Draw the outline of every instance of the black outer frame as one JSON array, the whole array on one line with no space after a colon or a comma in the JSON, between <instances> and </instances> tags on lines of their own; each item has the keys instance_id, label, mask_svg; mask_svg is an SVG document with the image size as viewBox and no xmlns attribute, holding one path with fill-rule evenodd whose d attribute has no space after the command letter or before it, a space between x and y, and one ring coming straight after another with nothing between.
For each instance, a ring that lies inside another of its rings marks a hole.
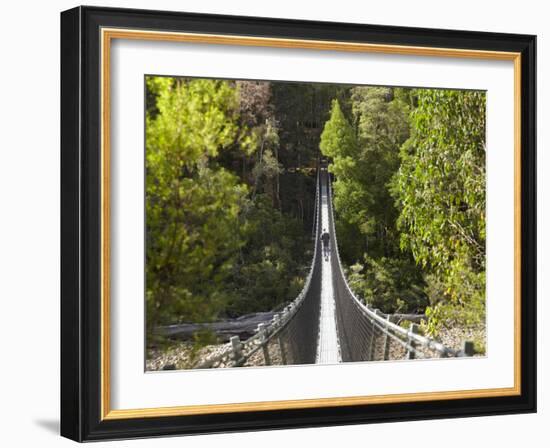
<instances>
[{"instance_id":1,"label":"black outer frame","mask_svg":"<svg viewBox=\"0 0 550 448\"><path fill-rule=\"evenodd\" d=\"M536 412L536 60L536 36L524 35L324 22L91 7L78 7L61 13L61 435L79 441L238 431L305 427ZM521 229L521 395L517 396L317 408L115 420L100 420L100 331L101 327L100 242L100 27L154 30L373 43L517 52L522 54L521 75Z\"/></svg>"}]
</instances>

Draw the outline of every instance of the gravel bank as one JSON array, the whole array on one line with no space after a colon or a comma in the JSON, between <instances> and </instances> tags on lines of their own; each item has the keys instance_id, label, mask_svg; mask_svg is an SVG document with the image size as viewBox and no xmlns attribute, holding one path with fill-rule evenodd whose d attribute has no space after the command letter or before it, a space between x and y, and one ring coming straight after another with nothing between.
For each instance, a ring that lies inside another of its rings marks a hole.
<instances>
[{"instance_id":1,"label":"gravel bank","mask_svg":"<svg viewBox=\"0 0 550 448\"><path fill-rule=\"evenodd\" d=\"M227 349L228 344L209 345L194 351L192 344L188 342L174 341L167 349L149 349L147 354L146 371L171 370L190 369L206 359ZM454 328L450 329L446 328L441 330L438 339L443 344L456 350L462 350L464 341L486 341L485 327L472 329ZM269 356L271 365L282 365L282 359L279 344L271 342L269 346ZM260 348L249 358L244 366L265 366L264 353ZM392 344L390 351L390 359L404 359L405 351L399 346ZM477 353L473 356L485 356L485 353ZM375 349L381 352L382 346Z\"/></svg>"}]
</instances>

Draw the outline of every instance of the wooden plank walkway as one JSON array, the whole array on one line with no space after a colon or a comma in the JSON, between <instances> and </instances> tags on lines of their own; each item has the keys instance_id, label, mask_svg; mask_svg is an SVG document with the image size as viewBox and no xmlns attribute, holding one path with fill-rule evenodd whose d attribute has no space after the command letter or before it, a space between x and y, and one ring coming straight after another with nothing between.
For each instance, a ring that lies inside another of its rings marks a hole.
<instances>
[{"instance_id":1,"label":"wooden plank walkway","mask_svg":"<svg viewBox=\"0 0 550 448\"><path fill-rule=\"evenodd\" d=\"M333 364L341 362L341 358L336 327L336 317L331 260L331 253L327 257L323 253L321 277L322 278L321 293L321 303L318 348L317 349L316 363L321 364ZM329 229L327 184L321 186L321 219L322 229ZM332 250L333 242L333 237L331 234L331 242L330 253Z\"/></svg>"}]
</instances>

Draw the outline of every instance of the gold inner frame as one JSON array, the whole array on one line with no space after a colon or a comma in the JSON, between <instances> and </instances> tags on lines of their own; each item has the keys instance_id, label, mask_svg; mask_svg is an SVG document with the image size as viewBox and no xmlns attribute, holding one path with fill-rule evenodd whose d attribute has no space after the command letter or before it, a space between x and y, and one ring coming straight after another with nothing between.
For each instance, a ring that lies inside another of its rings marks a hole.
<instances>
[{"instance_id":1,"label":"gold inner frame","mask_svg":"<svg viewBox=\"0 0 550 448\"><path fill-rule=\"evenodd\" d=\"M101 419L120 419L253 411L294 409L439 400L510 396L521 394L521 319L521 120L521 53L458 49L328 41L185 33L148 31L129 29L101 28L101 229L101 398ZM514 387L502 388L363 396L218 404L177 406L133 409L111 409L110 367L110 164L110 51L112 39L183 42L222 45L231 45L374 53L513 61L514 65Z\"/></svg>"}]
</instances>

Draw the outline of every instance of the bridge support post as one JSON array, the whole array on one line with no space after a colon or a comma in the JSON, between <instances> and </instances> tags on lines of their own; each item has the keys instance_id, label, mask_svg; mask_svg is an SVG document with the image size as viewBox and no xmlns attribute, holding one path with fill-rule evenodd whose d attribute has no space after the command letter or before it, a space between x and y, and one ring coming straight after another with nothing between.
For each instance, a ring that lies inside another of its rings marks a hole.
<instances>
[{"instance_id":1,"label":"bridge support post","mask_svg":"<svg viewBox=\"0 0 550 448\"><path fill-rule=\"evenodd\" d=\"M409 347L407 353L407 359L415 359L416 355L415 351L416 345L417 345L415 340L413 339L412 334L418 334L419 332L419 328L418 324L412 323L411 323L408 334L409 334L408 339L408 345Z\"/></svg>"},{"instance_id":2,"label":"bridge support post","mask_svg":"<svg viewBox=\"0 0 550 448\"><path fill-rule=\"evenodd\" d=\"M390 339L388 327L387 325L384 332L384 346L383 359L385 360L389 360ZM392 317L389 313L386 317L386 321L389 323L393 321Z\"/></svg>"},{"instance_id":3,"label":"bridge support post","mask_svg":"<svg viewBox=\"0 0 550 448\"><path fill-rule=\"evenodd\" d=\"M264 359L264 364L267 365L271 365L271 361L269 353L266 324L262 323L257 326L261 335L260 338Z\"/></svg>"},{"instance_id":4,"label":"bridge support post","mask_svg":"<svg viewBox=\"0 0 550 448\"><path fill-rule=\"evenodd\" d=\"M464 341L463 343L462 356L470 357L474 355L475 352L474 347L474 342L472 341Z\"/></svg>"},{"instance_id":5,"label":"bridge support post","mask_svg":"<svg viewBox=\"0 0 550 448\"><path fill-rule=\"evenodd\" d=\"M372 318L368 317L368 318L370 325L370 329L369 344L368 349L367 358L368 362L373 360L373 354L375 342L375 322L374 318Z\"/></svg>"},{"instance_id":6,"label":"bridge support post","mask_svg":"<svg viewBox=\"0 0 550 448\"><path fill-rule=\"evenodd\" d=\"M285 348L284 343L281 337L279 332L277 339L280 351L281 360L281 364L286 365L287 363ZM277 327L278 329L281 324L281 319L279 314L275 314L274 317L274 321L276 325L276 329Z\"/></svg>"},{"instance_id":7,"label":"bridge support post","mask_svg":"<svg viewBox=\"0 0 550 448\"><path fill-rule=\"evenodd\" d=\"M235 366L241 366L243 361L242 344L239 337L240 336L234 336L229 339L231 340L230 341L232 346L233 353L233 357L235 364Z\"/></svg>"},{"instance_id":8,"label":"bridge support post","mask_svg":"<svg viewBox=\"0 0 550 448\"><path fill-rule=\"evenodd\" d=\"M370 348L370 360L375 360L376 350L377 337L376 332L377 324L375 319L373 319L372 324L372 332ZM376 308L374 312L376 316L380 316L382 314L380 310Z\"/></svg>"}]
</instances>

